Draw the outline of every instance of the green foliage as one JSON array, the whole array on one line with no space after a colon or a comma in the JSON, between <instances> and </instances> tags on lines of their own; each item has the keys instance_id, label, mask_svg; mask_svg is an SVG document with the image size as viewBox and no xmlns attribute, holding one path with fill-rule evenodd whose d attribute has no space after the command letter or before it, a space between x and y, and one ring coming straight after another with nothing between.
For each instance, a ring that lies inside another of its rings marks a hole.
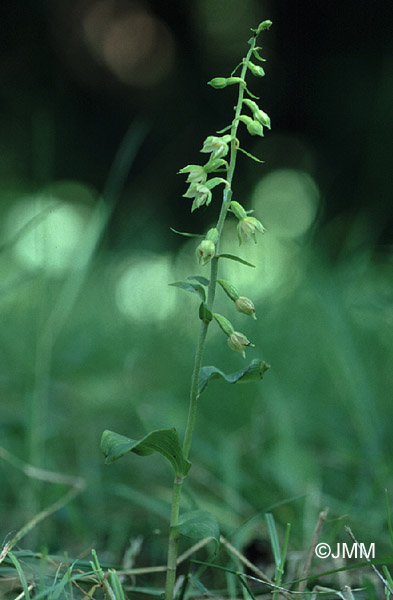
<instances>
[{"instance_id":1,"label":"green foliage","mask_svg":"<svg viewBox=\"0 0 393 600\"><path fill-rule=\"evenodd\" d=\"M229 383L245 383L262 380L265 372L270 368L265 362L258 359L253 359L253 361L247 366L234 373L227 375L217 368L213 366L201 367L199 378L199 392L202 393L206 388L210 380L222 378Z\"/></svg>"},{"instance_id":2,"label":"green foliage","mask_svg":"<svg viewBox=\"0 0 393 600\"><path fill-rule=\"evenodd\" d=\"M184 456L182 451L177 433L175 429L153 431L140 440L134 440L108 430L104 431L101 441L101 449L105 456L105 463L110 464L117 460L129 452L142 456L146 456L156 452L162 455L170 462L174 469L176 474L183 475L187 474L191 464Z\"/></svg>"},{"instance_id":3,"label":"green foliage","mask_svg":"<svg viewBox=\"0 0 393 600\"><path fill-rule=\"evenodd\" d=\"M219 543L220 535L219 527L216 519L212 514L207 511L201 510L196 510L181 514L177 524L175 527L182 535L198 540L209 538L213 539L217 544Z\"/></svg>"}]
</instances>

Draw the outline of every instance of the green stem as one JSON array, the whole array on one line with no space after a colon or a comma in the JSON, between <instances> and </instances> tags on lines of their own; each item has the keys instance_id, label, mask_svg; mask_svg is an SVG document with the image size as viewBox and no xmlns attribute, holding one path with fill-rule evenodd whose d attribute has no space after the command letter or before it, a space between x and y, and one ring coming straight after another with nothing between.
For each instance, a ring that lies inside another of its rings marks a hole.
<instances>
[{"instance_id":1,"label":"green stem","mask_svg":"<svg viewBox=\"0 0 393 600\"><path fill-rule=\"evenodd\" d=\"M208 310L213 311L218 271L219 248L222 231L232 195L231 186L235 168L238 149L238 143L236 137L244 93L244 86L239 86L238 99L231 128L231 151L229 167L227 173L228 186L223 193L223 200L216 227L218 231L218 239L216 245L216 255L211 262L207 304ZM179 532L176 528L178 521L182 487L185 477L177 475L174 482L172 498L172 504L169 536L165 600L173 600L177 565ZM183 454L187 459L190 451L196 418L199 395L198 386L207 332L209 323L202 321L195 356L191 384L189 409L183 445ZM240 77L245 79L248 64L255 46L256 36L254 36L250 45L250 50L245 58Z\"/></svg>"}]
</instances>

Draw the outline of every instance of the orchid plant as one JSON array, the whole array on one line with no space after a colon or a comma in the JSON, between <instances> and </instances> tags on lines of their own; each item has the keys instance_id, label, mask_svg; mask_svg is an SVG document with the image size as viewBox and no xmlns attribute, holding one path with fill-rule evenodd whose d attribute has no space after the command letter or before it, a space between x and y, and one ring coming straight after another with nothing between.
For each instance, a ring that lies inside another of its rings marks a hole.
<instances>
[{"instance_id":1,"label":"orchid plant","mask_svg":"<svg viewBox=\"0 0 393 600\"><path fill-rule=\"evenodd\" d=\"M178 173L187 175L188 188L183 197L192 200L191 211L210 205L213 200L213 191L219 186L223 186L222 204L216 226L208 230L196 249L197 262L203 267L210 266L210 278L199 275L190 276L184 281L178 281L171 284L200 297L199 311L200 329L196 349L191 384L188 416L182 444L175 428L152 431L140 440L135 440L106 429L102 435L101 446L107 463L111 463L130 452L143 456L157 452L164 456L172 466L175 472L170 520L165 593L165 600L174 600L179 537L183 535L193 538L211 538L219 543L219 531L217 522L213 515L203 510L180 513L180 503L183 483L191 467L189 458L197 412L198 401L210 379L220 377L231 383L261 380L268 366L263 360L255 359L246 367L232 374L225 374L214 366L202 367L206 336L210 325L214 320L226 336L230 349L245 356L246 348L253 345L243 333L236 330L228 318L213 311L217 283L234 304L236 311L255 319L255 308L251 299L241 295L231 282L218 278L218 268L221 259L231 259L252 267L248 262L235 255L220 253L220 242L226 218L230 215L237 219L237 229L239 244L252 240L257 242L257 234L263 234L265 230L261 222L238 202L232 199L232 184L239 150L255 161L263 162L241 147L238 137L239 124L244 124L250 135L263 137L265 129L270 129L270 117L257 105L258 98L249 90L246 80L247 74L257 77L263 77L265 73L260 63L266 60L260 55L261 47L257 46L257 38L263 32L269 29L272 23L268 19L252 30L248 52L229 77L216 77L207 83L218 90L233 86L238 90L234 117L230 125L205 139L201 152L209 156L203 165L190 164L181 169ZM192 238L195 234L176 232Z\"/></svg>"}]
</instances>

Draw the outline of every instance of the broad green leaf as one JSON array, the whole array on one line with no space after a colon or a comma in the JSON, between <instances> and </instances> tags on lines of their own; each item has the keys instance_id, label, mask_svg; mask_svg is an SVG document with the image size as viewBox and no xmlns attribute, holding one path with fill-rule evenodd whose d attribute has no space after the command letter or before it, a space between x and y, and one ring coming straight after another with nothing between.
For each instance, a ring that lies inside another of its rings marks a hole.
<instances>
[{"instance_id":1,"label":"broad green leaf","mask_svg":"<svg viewBox=\"0 0 393 600\"><path fill-rule=\"evenodd\" d=\"M162 454L172 465L176 473L182 475L187 475L191 465L191 463L184 457L176 430L174 429L158 430L151 432L140 440L134 440L106 429L101 437L101 449L105 456L105 463L109 464L120 458L129 452L133 452L144 457L155 452Z\"/></svg>"},{"instance_id":2,"label":"broad green leaf","mask_svg":"<svg viewBox=\"0 0 393 600\"><path fill-rule=\"evenodd\" d=\"M253 264L248 262L241 258L231 254L221 254L216 257L218 258L225 258L238 262L247 266L255 268L255 264L254 266Z\"/></svg>"},{"instance_id":3,"label":"broad green leaf","mask_svg":"<svg viewBox=\"0 0 393 600\"><path fill-rule=\"evenodd\" d=\"M203 510L195 510L185 513L180 516L178 524L177 523L176 528L182 535L199 540L207 538L212 538L219 544L220 533L218 524L216 519L210 512Z\"/></svg>"},{"instance_id":4,"label":"broad green leaf","mask_svg":"<svg viewBox=\"0 0 393 600\"><path fill-rule=\"evenodd\" d=\"M202 276L188 276L187 279L190 280L194 280L205 286L208 286L210 282L208 279Z\"/></svg>"},{"instance_id":5,"label":"broad green leaf","mask_svg":"<svg viewBox=\"0 0 393 600\"><path fill-rule=\"evenodd\" d=\"M269 369L270 365L259 359L254 359L248 366L234 373L227 375L217 368L213 366L202 367L200 372L199 381L199 393L203 392L211 379L222 378L229 383L246 383L252 381L257 381L262 380L265 372Z\"/></svg>"},{"instance_id":6,"label":"broad green leaf","mask_svg":"<svg viewBox=\"0 0 393 600\"><path fill-rule=\"evenodd\" d=\"M181 232L174 229L175 228L170 227L171 231L179 235L185 236L188 237L192 237L203 238L206 237L202 234L194 234L185 232Z\"/></svg>"},{"instance_id":7,"label":"broad green leaf","mask_svg":"<svg viewBox=\"0 0 393 600\"><path fill-rule=\"evenodd\" d=\"M197 283L191 283L184 281L177 281L179 282L174 282L168 285L178 287L185 290L189 292L198 294L202 301L205 302L206 300L206 296L205 291L201 284Z\"/></svg>"}]
</instances>

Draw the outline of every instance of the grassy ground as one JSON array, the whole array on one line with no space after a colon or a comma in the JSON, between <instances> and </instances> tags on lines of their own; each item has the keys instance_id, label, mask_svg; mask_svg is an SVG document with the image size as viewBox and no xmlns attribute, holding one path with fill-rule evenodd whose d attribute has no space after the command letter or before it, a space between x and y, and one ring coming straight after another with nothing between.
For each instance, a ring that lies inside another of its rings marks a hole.
<instances>
[{"instance_id":1,"label":"grassy ground","mask_svg":"<svg viewBox=\"0 0 393 600\"><path fill-rule=\"evenodd\" d=\"M21 565L28 585L33 578L44 596L72 595L66 576L59 588L53 587L77 556L85 557L78 567L89 569L90 549L95 547L104 565L121 567L124 557L131 556L129 564L140 567L164 564L171 475L156 456L141 459L132 455L109 467L104 465L98 441L105 427L138 439L151 429L175 426L181 435L185 420L193 350L198 325L195 299L166 284L198 270L194 265L192 242L176 253L168 253L163 235L161 252L110 253L96 248L107 218L104 208L90 212L72 258L59 274L49 267L32 269L17 254L28 232L4 247L0 258L3 277L1 347L2 356L1 453L1 530L4 541L74 488L76 497L42 520L15 545L15 563L2 562L5 595L10 574L19 581L15 565ZM392 490L391 381L392 347L391 263L389 257L363 245L344 245L340 256L330 257L323 242L331 233L316 223L313 231L298 236L285 234L272 226L258 246L240 248L241 256L262 266L257 270L239 265L223 265L223 276L232 279L256 304L258 319L255 329L248 323L242 328L257 347L248 352L249 359L259 356L272 365L262 383L245 386L211 382L201 401L184 508L204 508L216 514L223 536L258 567L274 578L274 562L265 512L273 512L282 544L286 522L292 524L285 581L299 578L321 509L330 508L320 539L332 543L350 541L343 527L349 524L361 542L376 544L376 558L387 558L391 552L384 493ZM205 361L231 373L243 366L242 359L230 351L220 330L211 329ZM371 569L318 580L326 586L365 587L365 576L372 582L361 597L379 597ZM200 580L213 589L225 587L230 596L249 593L236 576L209 568ZM216 564L235 570L243 563L223 545ZM163 585L160 573L150 580L146 575L125 580L125 586ZM316 573L341 567L335 563L314 559L311 571ZM53 561L25 555L25 550L63 556ZM32 231L44 236L45 219L32 226ZM218 297L218 310L229 311L226 297ZM27 464L59 474L49 476L30 468ZM213 558L202 549L195 556L208 561ZM80 479L62 479L63 475L80 478L86 483L80 491ZM254 594L263 589L253 582ZM227 244L234 233L229 226Z\"/></svg>"}]
</instances>

